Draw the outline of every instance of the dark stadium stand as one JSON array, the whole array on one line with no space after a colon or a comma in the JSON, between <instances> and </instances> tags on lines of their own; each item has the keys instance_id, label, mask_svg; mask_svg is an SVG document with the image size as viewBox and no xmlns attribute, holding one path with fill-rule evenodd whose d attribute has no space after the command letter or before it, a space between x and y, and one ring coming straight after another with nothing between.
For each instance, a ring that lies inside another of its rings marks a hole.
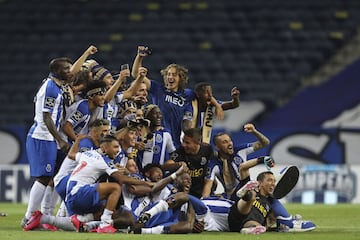
<instances>
[{"instance_id":1,"label":"dark stadium stand","mask_svg":"<svg viewBox=\"0 0 360 240\"><path fill-rule=\"evenodd\" d=\"M356 0L301 0L260 0L244 1L238 0L218 1L214 0L200 1L149 1L145 0L129 1L68 0L62 1L49 0L45 1L37 0L29 1L5 0L0 2L0 43L2 47L0 62L1 111L0 124L31 124L33 116L33 108L32 99L39 85L48 72L48 63L53 57L68 56L75 60L90 44L96 45L101 51L94 56L101 64L112 70L117 70L122 63L132 63L138 45L143 44L150 46L153 50L153 55L144 61L144 65L149 68L149 76L160 80L159 70L172 62L182 64L189 68L190 76L190 87L201 81L212 82L217 99L230 100L230 87L237 85L241 91L241 100L260 100L272 106L276 106L280 100L291 96L301 84L301 79L309 75L317 69L351 38L360 22L360 2Z\"/></svg>"}]
</instances>

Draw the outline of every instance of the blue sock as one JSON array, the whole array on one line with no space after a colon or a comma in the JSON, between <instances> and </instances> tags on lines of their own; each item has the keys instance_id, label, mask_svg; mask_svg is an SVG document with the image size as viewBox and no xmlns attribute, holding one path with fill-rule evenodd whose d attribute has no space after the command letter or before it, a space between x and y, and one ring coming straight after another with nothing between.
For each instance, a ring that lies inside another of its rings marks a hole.
<instances>
[{"instance_id":1,"label":"blue sock","mask_svg":"<svg viewBox=\"0 0 360 240\"><path fill-rule=\"evenodd\" d=\"M287 227L292 228L293 226L292 216L291 216L282 204L278 199L273 199L272 203L272 207L274 214L274 215L276 218L276 220L278 227L282 224L286 225Z\"/></svg>"}]
</instances>

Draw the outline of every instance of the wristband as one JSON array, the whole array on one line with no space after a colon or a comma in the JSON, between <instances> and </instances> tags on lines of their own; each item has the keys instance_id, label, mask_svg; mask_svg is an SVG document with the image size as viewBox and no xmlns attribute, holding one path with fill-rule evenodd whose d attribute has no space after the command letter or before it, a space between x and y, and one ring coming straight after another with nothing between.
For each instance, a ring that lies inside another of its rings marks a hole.
<instances>
[{"instance_id":1,"label":"wristband","mask_svg":"<svg viewBox=\"0 0 360 240\"><path fill-rule=\"evenodd\" d=\"M263 164L264 162L264 156L260 157L258 157L257 160L257 164Z\"/></svg>"},{"instance_id":2,"label":"wristband","mask_svg":"<svg viewBox=\"0 0 360 240\"><path fill-rule=\"evenodd\" d=\"M175 180L177 176L176 173L172 173L170 176L172 180Z\"/></svg>"}]
</instances>

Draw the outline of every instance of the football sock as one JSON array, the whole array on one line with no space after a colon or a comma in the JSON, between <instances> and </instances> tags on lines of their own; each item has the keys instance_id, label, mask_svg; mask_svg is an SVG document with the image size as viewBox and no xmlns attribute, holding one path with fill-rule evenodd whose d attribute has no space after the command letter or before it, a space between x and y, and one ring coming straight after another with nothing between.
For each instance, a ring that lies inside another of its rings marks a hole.
<instances>
[{"instance_id":1,"label":"football sock","mask_svg":"<svg viewBox=\"0 0 360 240\"><path fill-rule=\"evenodd\" d=\"M146 213L150 214L152 216L156 215L156 214L161 212L169 210L168 209L168 205L166 201L162 200L159 201L159 202L150 209L145 212Z\"/></svg>"},{"instance_id":2,"label":"football sock","mask_svg":"<svg viewBox=\"0 0 360 240\"><path fill-rule=\"evenodd\" d=\"M105 208L101 217L101 223L99 227L102 228L108 226L106 225L111 225L113 221L112 222L112 217L113 211L106 209Z\"/></svg>"},{"instance_id":3,"label":"football sock","mask_svg":"<svg viewBox=\"0 0 360 240\"><path fill-rule=\"evenodd\" d=\"M275 216L276 217L281 216L279 217L287 218L291 219L291 216L282 204L278 199L273 199L271 206Z\"/></svg>"},{"instance_id":4,"label":"football sock","mask_svg":"<svg viewBox=\"0 0 360 240\"><path fill-rule=\"evenodd\" d=\"M46 186L46 187L43 198L41 204L41 212L46 215L53 215L53 212L58 199L58 195L54 188L50 186Z\"/></svg>"},{"instance_id":5,"label":"football sock","mask_svg":"<svg viewBox=\"0 0 360 240\"><path fill-rule=\"evenodd\" d=\"M141 231L142 234L161 234L163 232L164 226L160 226L162 225L150 228L142 228Z\"/></svg>"},{"instance_id":6,"label":"football sock","mask_svg":"<svg viewBox=\"0 0 360 240\"><path fill-rule=\"evenodd\" d=\"M86 225L88 230L90 230L98 228L101 222L102 221L89 221L91 222L87 222Z\"/></svg>"},{"instance_id":7,"label":"football sock","mask_svg":"<svg viewBox=\"0 0 360 240\"><path fill-rule=\"evenodd\" d=\"M59 208L57 213L56 216L60 217L64 217L68 216L68 213L66 208L65 203L66 202L62 201Z\"/></svg>"},{"instance_id":8,"label":"football sock","mask_svg":"<svg viewBox=\"0 0 360 240\"><path fill-rule=\"evenodd\" d=\"M46 186L37 181L35 181L30 191L29 198L29 200L27 210L25 214L25 216L28 220L31 217L32 213L40 208L40 205L43 198L46 187Z\"/></svg>"},{"instance_id":9,"label":"football sock","mask_svg":"<svg viewBox=\"0 0 360 240\"><path fill-rule=\"evenodd\" d=\"M94 220L94 215L91 213L87 214L81 215L77 215L78 220L82 222L89 222Z\"/></svg>"},{"instance_id":10,"label":"football sock","mask_svg":"<svg viewBox=\"0 0 360 240\"><path fill-rule=\"evenodd\" d=\"M43 215L40 221L41 224L50 224L56 227L66 231L75 231L75 228L71 221L71 218L69 217L57 217L49 215Z\"/></svg>"}]
</instances>

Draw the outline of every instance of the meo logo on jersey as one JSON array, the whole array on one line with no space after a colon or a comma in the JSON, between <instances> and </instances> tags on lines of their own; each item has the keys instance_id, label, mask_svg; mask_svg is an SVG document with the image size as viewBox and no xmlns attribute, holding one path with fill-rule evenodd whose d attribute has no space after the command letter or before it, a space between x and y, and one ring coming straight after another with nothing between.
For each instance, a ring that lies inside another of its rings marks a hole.
<instances>
[{"instance_id":1,"label":"meo logo on jersey","mask_svg":"<svg viewBox=\"0 0 360 240\"><path fill-rule=\"evenodd\" d=\"M50 97L46 97L45 100L45 107L50 108L54 108L55 104L55 98Z\"/></svg>"}]
</instances>

